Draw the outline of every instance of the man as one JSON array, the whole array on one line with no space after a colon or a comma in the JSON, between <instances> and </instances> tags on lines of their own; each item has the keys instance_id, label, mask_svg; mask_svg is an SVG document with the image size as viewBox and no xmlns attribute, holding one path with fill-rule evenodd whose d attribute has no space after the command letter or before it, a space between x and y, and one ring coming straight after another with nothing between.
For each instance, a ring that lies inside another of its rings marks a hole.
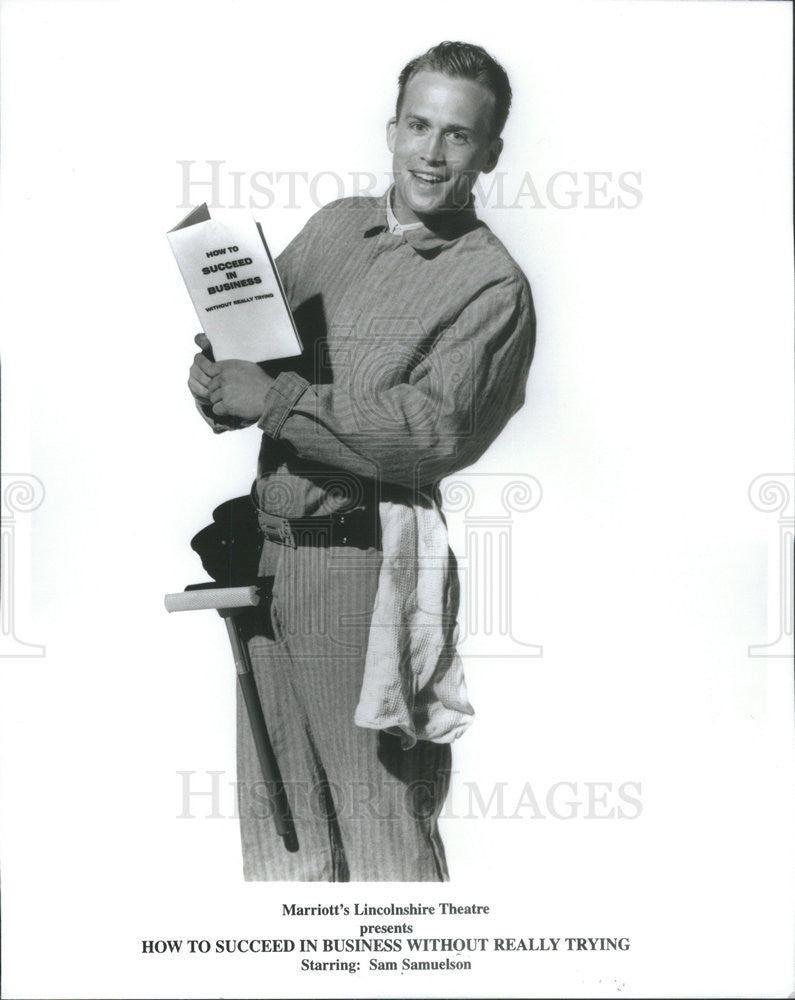
<instances>
[{"instance_id":1,"label":"man","mask_svg":"<svg viewBox=\"0 0 795 1000\"><path fill-rule=\"evenodd\" d=\"M524 386L534 347L534 316L528 282L502 245L473 212L472 189L480 173L495 169L512 94L505 71L480 47L446 41L409 63L400 75L396 112L386 128L395 182L384 197L345 199L319 210L276 262L305 347L301 360L259 365L239 361L211 362L207 339L201 336L188 383L200 410L217 431L257 423L263 434L257 479L252 492L265 538L259 572L275 576L270 619L248 643L277 759L287 786L300 849L286 852L256 804L257 761L242 714L238 721L240 809L245 878L263 880L441 881L449 878L437 822L450 782L450 744L472 715L454 655L455 569L440 554L439 480L477 460L524 400Z\"/></svg>"}]
</instances>

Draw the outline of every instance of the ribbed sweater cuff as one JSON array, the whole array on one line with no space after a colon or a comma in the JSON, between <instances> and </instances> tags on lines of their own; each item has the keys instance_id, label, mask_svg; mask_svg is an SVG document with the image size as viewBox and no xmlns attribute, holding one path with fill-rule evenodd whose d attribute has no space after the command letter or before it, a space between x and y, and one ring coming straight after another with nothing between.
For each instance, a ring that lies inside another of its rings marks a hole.
<instances>
[{"instance_id":1,"label":"ribbed sweater cuff","mask_svg":"<svg viewBox=\"0 0 795 1000\"><path fill-rule=\"evenodd\" d=\"M265 434L274 439L278 438L282 428L293 407L310 384L305 379L293 372L281 372L266 392L263 415L257 425Z\"/></svg>"}]
</instances>

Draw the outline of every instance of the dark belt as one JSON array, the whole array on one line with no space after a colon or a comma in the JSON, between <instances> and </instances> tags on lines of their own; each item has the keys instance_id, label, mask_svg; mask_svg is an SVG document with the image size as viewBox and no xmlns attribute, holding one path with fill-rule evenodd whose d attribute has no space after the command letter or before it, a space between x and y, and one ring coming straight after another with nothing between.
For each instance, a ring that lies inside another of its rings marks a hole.
<instances>
[{"instance_id":1,"label":"dark belt","mask_svg":"<svg viewBox=\"0 0 795 1000\"><path fill-rule=\"evenodd\" d=\"M293 548L304 545L320 547L349 547L361 549L381 548L379 509L374 503L352 510L314 517L291 518L275 515L258 510L259 525L266 538L273 542Z\"/></svg>"}]
</instances>

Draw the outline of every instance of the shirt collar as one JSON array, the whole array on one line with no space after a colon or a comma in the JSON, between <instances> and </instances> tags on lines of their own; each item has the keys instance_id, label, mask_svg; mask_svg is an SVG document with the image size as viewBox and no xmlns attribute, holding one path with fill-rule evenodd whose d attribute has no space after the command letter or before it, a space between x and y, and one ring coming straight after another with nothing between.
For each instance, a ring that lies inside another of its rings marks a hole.
<instances>
[{"instance_id":1,"label":"shirt collar","mask_svg":"<svg viewBox=\"0 0 795 1000\"><path fill-rule=\"evenodd\" d=\"M387 226L390 233L394 235L402 235L407 232L424 227L422 222L417 221L412 223L400 224L396 217L392 205L394 189L394 184L389 189L386 195L386 212Z\"/></svg>"},{"instance_id":2,"label":"shirt collar","mask_svg":"<svg viewBox=\"0 0 795 1000\"><path fill-rule=\"evenodd\" d=\"M445 247L450 245L462 236L483 224L477 219L472 198L467 206L460 210L440 217L432 229L421 223L401 225L394 216L390 205L393 187L392 185L386 193L373 201L373 215L368 217L364 230L365 234L373 234L378 231L390 231L390 215L400 229L394 234L407 242L420 254L434 253Z\"/></svg>"}]
</instances>

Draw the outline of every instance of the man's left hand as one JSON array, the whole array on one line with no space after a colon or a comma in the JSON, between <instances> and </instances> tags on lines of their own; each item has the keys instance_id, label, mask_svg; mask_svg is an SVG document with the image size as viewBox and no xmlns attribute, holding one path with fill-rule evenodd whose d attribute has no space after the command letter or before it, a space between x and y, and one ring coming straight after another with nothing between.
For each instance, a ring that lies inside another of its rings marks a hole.
<instances>
[{"instance_id":1,"label":"man's left hand","mask_svg":"<svg viewBox=\"0 0 795 1000\"><path fill-rule=\"evenodd\" d=\"M246 420L256 420L263 415L265 404L265 394L274 380L255 363L237 360L227 360L215 364L219 371L210 381L209 392L213 413L218 416L231 416Z\"/></svg>"}]
</instances>

